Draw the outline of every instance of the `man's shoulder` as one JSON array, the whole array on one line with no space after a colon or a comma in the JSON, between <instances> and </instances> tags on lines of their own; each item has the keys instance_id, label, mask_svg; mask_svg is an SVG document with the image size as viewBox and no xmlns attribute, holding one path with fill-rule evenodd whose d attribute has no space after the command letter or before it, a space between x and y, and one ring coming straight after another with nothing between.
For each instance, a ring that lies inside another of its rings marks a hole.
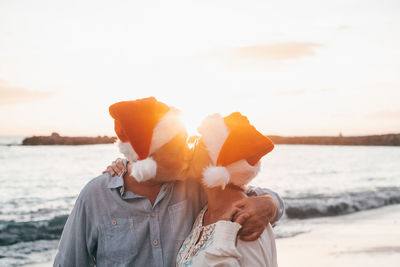
<instances>
[{"instance_id":1,"label":"man's shoulder","mask_svg":"<svg viewBox=\"0 0 400 267\"><path fill-rule=\"evenodd\" d=\"M103 193L108 190L109 190L108 185L108 184L112 178L108 173L107 173L100 175L90 180L83 188L80 193L79 198L83 199L84 200L91 197L91 196L95 196L99 194L99 193Z\"/></svg>"}]
</instances>

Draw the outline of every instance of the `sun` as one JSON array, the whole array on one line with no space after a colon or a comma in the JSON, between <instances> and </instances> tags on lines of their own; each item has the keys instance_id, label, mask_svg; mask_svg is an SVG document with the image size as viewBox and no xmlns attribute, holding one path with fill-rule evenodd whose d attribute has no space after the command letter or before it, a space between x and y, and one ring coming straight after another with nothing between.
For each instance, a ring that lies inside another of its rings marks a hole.
<instances>
[{"instance_id":1,"label":"sun","mask_svg":"<svg viewBox=\"0 0 400 267\"><path fill-rule=\"evenodd\" d=\"M183 111L181 114L181 118L183 123L187 130L189 136L193 136L200 135L197 130L197 128L205 117L207 115L197 112L193 112Z\"/></svg>"}]
</instances>

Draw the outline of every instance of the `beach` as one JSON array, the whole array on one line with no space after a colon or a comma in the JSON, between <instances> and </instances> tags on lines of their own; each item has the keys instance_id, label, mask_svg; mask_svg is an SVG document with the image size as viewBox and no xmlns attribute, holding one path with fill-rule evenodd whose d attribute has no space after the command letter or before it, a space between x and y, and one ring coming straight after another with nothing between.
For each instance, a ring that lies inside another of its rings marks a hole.
<instances>
[{"instance_id":1,"label":"beach","mask_svg":"<svg viewBox=\"0 0 400 267\"><path fill-rule=\"evenodd\" d=\"M364 211L357 213L335 217L328 217L305 220L305 224L310 228L309 232L303 233L293 237L287 238L281 238L276 240L278 253L278 263L280 267L288 267L299 266L312 267L316 266L333 267L361 266L365 267L374 266L397 267L400 263L400 205L395 205L377 209Z\"/></svg>"}]
</instances>

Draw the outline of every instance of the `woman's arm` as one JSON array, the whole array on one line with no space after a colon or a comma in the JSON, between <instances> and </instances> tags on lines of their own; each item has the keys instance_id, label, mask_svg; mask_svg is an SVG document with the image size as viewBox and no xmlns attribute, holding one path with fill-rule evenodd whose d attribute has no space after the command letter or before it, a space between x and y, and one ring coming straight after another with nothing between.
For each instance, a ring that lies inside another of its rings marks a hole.
<instances>
[{"instance_id":1,"label":"woman's arm","mask_svg":"<svg viewBox=\"0 0 400 267\"><path fill-rule=\"evenodd\" d=\"M214 235L212 243L206 250L204 260L204 266L217 266L226 267L230 266L235 267L241 266L239 261L241 257L241 255L236 247L236 242L237 234L241 227L241 225L235 222L221 220L216 223L216 227L213 234Z\"/></svg>"},{"instance_id":2,"label":"woman's arm","mask_svg":"<svg viewBox=\"0 0 400 267\"><path fill-rule=\"evenodd\" d=\"M277 267L277 255L274 235L272 229L271 225L268 226L257 240L249 242L238 239L237 244L237 248L242 257L240 261L241 266L256 266Z\"/></svg>"},{"instance_id":3,"label":"woman's arm","mask_svg":"<svg viewBox=\"0 0 400 267\"><path fill-rule=\"evenodd\" d=\"M217 222L214 232L214 238L212 244L205 250L204 266L232 266L237 267L241 266L250 267L254 266L267 267L277 267L276 262L276 251L272 231L269 233L267 228L258 240L249 242L237 240L237 234L241 227L238 223L223 220ZM271 241L270 234L272 234L272 239Z\"/></svg>"}]
</instances>

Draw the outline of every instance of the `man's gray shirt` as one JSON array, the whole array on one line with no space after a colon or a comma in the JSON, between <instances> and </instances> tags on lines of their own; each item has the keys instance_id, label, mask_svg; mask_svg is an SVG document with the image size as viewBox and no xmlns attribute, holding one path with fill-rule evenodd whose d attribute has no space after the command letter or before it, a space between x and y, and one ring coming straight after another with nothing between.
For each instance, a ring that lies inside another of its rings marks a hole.
<instances>
[{"instance_id":1,"label":"man's gray shirt","mask_svg":"<svg viewBox=\"0 0 400 267\"><path fill-rule=\"evenodd\" d=\"M153 206L147 198L133 193L129 191L125 191L123 177L112 177L108 174L104 174L93 179L83 188L67 221L62 234L54 264L54 266L142 266L175 266L176 256L181 245L186 237L190 232L195 219L200 211L207 202L206 195L198 182L192 180L171 182L163 184ZM283 212L283 202L277 194L267 189L256 188L248 190L248 195L272 194L278 201L278 220Z\"/></svg>"}]
</instances>

